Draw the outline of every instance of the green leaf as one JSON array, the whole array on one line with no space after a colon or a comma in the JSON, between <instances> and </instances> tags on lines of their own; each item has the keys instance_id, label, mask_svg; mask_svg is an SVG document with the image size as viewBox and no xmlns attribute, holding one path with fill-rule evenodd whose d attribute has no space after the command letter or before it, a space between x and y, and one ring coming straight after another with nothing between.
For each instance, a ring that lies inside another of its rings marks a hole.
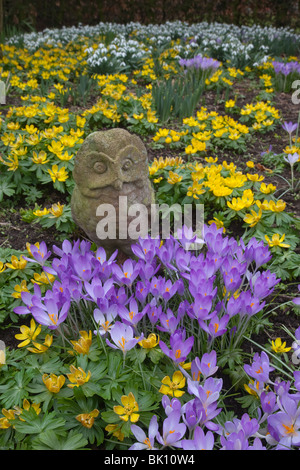
<instances>
[{"instance_id":1,"label":"green leaf","mask_svg":"<svg viewBox=\"0 0 300 470\"><path fill-rule=\"evenodd\" d=\"M33 413L31 413L24 411L22 413L22 418L25 421L16 421L15 426L16 431L18 431L24 434L39 434L47 430L55 429L56 434L64 430L65 419L58 417L56 412L52 412L48 414L38 415L37 416L33 409ZM32 415L35 413L35 416Z\"/></svg>"},{"instance_id":2,"label":"green leaf","mask_svg":"<svg viewBox=\"0 0 300 470\"><path fill-rule=\"evenodd\" d=\"M86 440L81 433L77 433L73 430L69 431L67 436L58 438L54 430L47 430L39 435L39 437L33 440L33 449L36 450L84 450L88 444L87 438Z\"/></svg>"}]
</instances>

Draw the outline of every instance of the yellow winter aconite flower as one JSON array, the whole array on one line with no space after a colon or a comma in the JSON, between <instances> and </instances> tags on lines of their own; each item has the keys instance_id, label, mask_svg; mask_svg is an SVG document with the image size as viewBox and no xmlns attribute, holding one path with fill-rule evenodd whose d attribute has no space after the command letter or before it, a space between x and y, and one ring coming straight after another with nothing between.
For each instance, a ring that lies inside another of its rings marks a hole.
<instances>
[{"instance_id":1,"label":"yellow winter aconite flower","mask_svg":"<svg viewBox=\"0 0 300 470\"><path fill-rule=\"evenodd\" d=\"M159 335L157 335L154 333L150 333L149 336L138 343L141 346L145 349L151 349L155 347L159 343L160 339Z\"/></svg>"},{"instance_id":2,"label":"yellow winter aconite flower","mask_svg":"<svg viewBox=\"0 0 300 470\"><path fill-rule=\"evenodd\" d=\"M71 384L66 385L70 388L78 387L89 381L89 380L91 376L91 372L86 373L81 367L76 368L73 364L70 367L70 371L71 373L66 375L71 383Z\"/></svg>"},{"instance_id":3,"label":"yellow winter aconite flower","mask_svg":"<svg viewBox=\"0 0 300 470\"><path fill-rule=\"evenodd\" d=\"M177 167L183 164L183 161L181 157L175 157L169 158L171 157L165 157L167 158L160 157L159 159L155 158L152 164L149 168L149 172L151 176L155 174L158 171L167 167L168 166L173 167Z\"/></svg>"},{"instance_id":4,"label":"yellow winter aconite flower","mask_svg":"<svg viewBox=\"0 0 300 470\"><path fill-rule=\"evenodd\" d=\"M36 164L45 164L50 161L47 159L47 155L45 151L40 151L38 155L36 152L33 152L33 154L32 161Z\"/></svg>"},{"instance_id":5,"label":"yellow winter aconite flower","mask_svg":"<svg viewBox=\"0 0 300 470\"><path fill-rule=\"evenodd\" d=\"M254 175L247 173L247 177L250 181L255 182L262 181L264 180L264 176L261 175L261 176L257 174L252 174Z\"/></svg>"},{"instance_id":6,"label":"yellow winter aconite flower","mask_svg":"<svg viewBox=\"0 0 300 470\"><path fill-rule=\"evenodd\" d=\"M0 273L4 272L6 268L5 264L4 263L0 261Z\"/></svg>"},{"instance_id":7,"label":"yellow winter aconite flower","mask_svg":"<svg viewBox=\"0 0 300 470\"><path fill-rule=\"evenodd\" d=\"M40 285L44 284L46 285L51 284L54 282L55 278L55 276L49 273L42 272L41 274L37 273L34 273L34 279L31 279L31 282Z\"/></svg>"},{"instance_id":8,"label":"yellow winter aconite flower","mask_svg":"<svg viewBox=\"0 0 300 470\"><path fill-rule=\"evenodd\" d=\"M176 397L181 397L185 392L182 390L178 390L185 386L186 380L181 371L175 371L172 377L172 381L169 376L165 376L162 380L162 384L163 384L160 388L159 392L165 394L163 395L168 395Z\"/></svg>"},{"instance_id":9,"label":"yellow winter aconite flower","mask_svg":"<svg viewBox=\"0 0 300 470\"><path fill-rule=\"evenodd\" d=\"M31 403L26 399L23 400L22 408L17 406L14 407L21 421L26 421L20 416L24 410L27 411L29 411L31 407L35 411L36 415L39 415L41 412L41 408L39 403Z\"/></svg>"},{"instance_id":10,"label":"yellow winter aconite flower","mask_svg":"<svg viewBox=\"0 0 300 470\"><path fill-rule=\"evenodd\" d=\"M260 187L260 191L265 194L269 194L274 192L276 190L276 186L275 186L272 184L270 184L266 185L266 183L262 183Z\"/></svg>"},{"instance_id":11,"label":"yellow winter aconite flower","mask_svg":"<svg viewBox=\"0 0 300 470\"><path fill-rule=\"evenodd\" d=\"M52 393L59 393L65 382L65 377L62 375L58 376L54 374L43 374L42 379L44 383L48 390Z\"/></svg>"},{"instance_id":12,"label":"yellow winter aconite flower","mask_svg":"<svg viewBox=\"0 0 300 470\"><path fill-rule=\"evenodd\" d=\"M228 108L233 108L235 106L236 102L236 101L231 99L231 100L226 101L225 103L225 107Z\"/></svg>"},{"instance_id":13,"label":"yellow winter aconite flower","mask_svg":"<svg viewBox=\"0 0 300 470\"><path fill-rule=\"evenodd\" d=\"M119 425L117 424L108 424L105 428L106 431L111 434L115 437L120 441L123 441L125 436L122 432Z\"/></svg>"},{"instance_id":14,"label":"yellow winter aconite flower","mask_svg":"<svg viewBox=\"0 0 300 470\"><path fill-rule=\"evenodd\" d=\"M191 141L191 145L188 145L185 149L185 153L188 154L194 154L198 152L201 152L206 150L206 143L193 138Z\"/></svg>"},{"instance_id":15,"label":"yellow winter aconite flower","mask_svg":"<svg viewBox=\"0 0 300 470\"><path fill-rule=\"evenodd\" d=\"M200 184L196 182L195 182L192 184L194 185L189 187L187 192L187 196L191 196L196 199L200 199L199 198L198 196L204 193L205 193L205 188L204 190L202 184Z\"/></svg>"},{"instance_id":16,"label":"yellow winter aconite flower","mask_svg":"<svg viewBox=\"0 0 300 470\"><path fill-rule=\"evenodd\" d=\"M175 172L169 171L169 176L168 180L167 180L169 184L174 184L178 183L182 180L182 176L180 176L176 173Z\"/></svg>"},{"instance_id":17,"label":"yellow winter aconite flower","mask_svg":"<svg viewBox=\"0 0 300 470\"><path fill-rule=\"evenodd\" d=\"M48 171L53 182L57 181L62 182L66 181L68 178L68 174L64 166L59 171L58 166L57 164L53 165L51 171L49 168Z\"/></svg>"},{"instance_id":18,"label":"yellow winter aconite flower","mask_svg":"<svg viewBox=\"0 0 300 470\"><path fill-rule=\"evenodd\" d=\"M5 416L2 418L0 418L0 429L7 429L13 425L11 422L12 420L13 422L16 418L17 412L16 410L7 410L3 408L2 410L2 414Z\"/></svg>"},{"instance_id":19,"label":"yellow winter aconite flower","mask_svg":"<svg viewBox=\"0 0 300 470\"><path fill-rule=\"evenodd\" d=\"M269 209L274 212L280 212L284 211L286 207L286 203L282 200L278 200L275 204L275 202L271 200L269 203Z\"/></svg>"},{"instance_id":20,"label":"yellow winter aconite flower","mask_svg":"<svg viewBox=\"0 0 300 470\"><path fill-rule=\"evenodd\" d=\"M113 407L114 412L118 415L120 419L126 422L130 419L130 422L134 423L138 421L140 416L137 412L139 411L139 407L134 396L132 392L131 392L127 395L129 396L123 395L121 398L121 402L123 406L119 405Z\"/></svg>"},{"instance_id":21,"label":"yellow winter aconite flower","mask_svg":"<svg viewBox=\"0 0 300 470\"><path fill-rule=\"evenodd\" d=\"M49 214L50 214L54 217L59 217L63 214L64 206L65 205L61 205L58 201L58 203L53 204L49 210Z\"/></svg>"},{"instance_id":22,"label":"yellow winter aconite flower","mask_svg":"<svg viewBox=\"0 0 300 470\"><path fill-rule=\"evenodd\" d=\"M21 285L15 285L14 287L14 291L16 291L11 294L13 298L21 298L21 293L24 292L29 292L27 285L27 281L26 280L22 280L20 284Z\"/></svg>"},{"instance_id":23,"label":"yellow winter aconite flower","mask_svg":"<svg viewBox=\"0 0 300 470\"><path fill-rule=\"evenodd\" d=\"M37 209L36 211L33 211L33 215L37 216L38 217L44 217L42 216L47 215L49 214L49 210L46 208L45 208L42 210Z\"/></svg>"},{"instance_id":24,"label":"yellow winter aconite flower","mask_svg":"<svg viewBox=\"0 0 300 470\"><path fill-rule=\"evenodd\" d=\"M93 427L95 418L98 417L99 413L100 413L98 409L94 409L94 410L88 413L84 413L80 414L75 417L77 421L79 421L82 425L83 426L89 429Z\"/></svg>"},{"instance_id":25,"label":"yellow winter aconite flower","mask_svg":"<svg viewBox=\"0 0 300 470\"><path fill-rule=\"evenodd\" d=\"M41 331L41 325L36 326L34 319L31 319L30 323L30 327L23 325L20 328L20 334L15 334L15 338L19 340L22 340L22 342L18 344L19 349L20 348L26 346L32 341L34 341L40 333Z\"/></svg>"},{"instance_id":26,"label":"yellow winter aconite flower","mask_svg":"<svg viewBox=\"0 0 300 470\"><path fill-rule=\"evenodd\" d=\"M216 225L217 229L221 229L221 228L223 229L223 233L226 233L226 229L225 229L223 221L219 219L216 217L215 216L212 220L208 221L208 223L209 225L214 224Z\"/></svg>"},{"instance_id":27,"label":"yellow winter aconite flower","mask_svg":"<svg viewBox=\"0 0 300 470\"><path fill-rule=\"evenodd\" d=\"M249 385L245 384L244 383L244 387L247 392L251 395L258 399L259 399L258 390L259 392L259 382L253 380L249 380L251 381L247 384Z\"/></svg>"},{"instance_id":28,"label":"yellow winter aconite flower","mask_svg":"<svg viewBox=\"0 0 300 470\"><path fill-rule=\"evenodd\" d=\"M79 354L83 354L85 355L89 353L89 350L92 343L92 333L90 330L89 333L85 331L80 331L80 338L76 341L70 341L73 345L74 350Z\"/></svg>"},{"instance_id":29,"label":"yellow winter aconite flower","mask_svg":"<svg viewBox=\"0 0 300 470\"><path fill-rule=\"evenodd\" d=\"M262 211L260 208L258 213L253 210L251 210L250 214L246 214L246 215L243 220L252 227L254 227L260 220L262 216Z\"/></svg>"},{"instance_id":30,"label":"yellow winter aconite flower","mask_svg":"<svg viewBox=\"0 0 300 470\"><path fill-rule=\"evenodd\" d=\"M27 350L31 352L36 354L40 354L46 352L52 344L53 340L53 336L47 334L46 336L43 344L38 343L34 341L32 343L34 347L28 347Z\"/></svg>"},{"instance_id":31,"label":"yellow winter aconite flower","mask_svg":"<svg viewBox=\"0 0 300 470\"><path fill-rule=\"evenodd\" d=\"M225 186L222 186L216 185L212 187L211 186L212 193L213 191L214 196L219 197L224 197L229 195L232 193L232 189Z\"/></svg>"},{"instance_id":32,"label":"yellow winter aconite flower","mask_svg":"<svg viewBox=\"0 0 300 470\"><path fill-rule=\"evenodd\" d=\"M281 354L287 352L291 351L291 347L286 347L286 342L282 342L281 338L276 338L274 342L272 339L272 350L276 353Z\"/></svg>"},{"instance_id":33,"label":"yellow winter aconite flower","mask_svg":"<svg viewBox=\"0 0 300 470\"><path fill-rule=\"evenodd\" d=\"M285 238L285 234L283 234L280 238L280 236L277 232L275 235L274 233L271 240L266 234L265 237L265 238L269 246L272 247L277 246L285 248L289 248L290 246L289 244L283 243L283 242Z\"/></svg>"},{"instance_id":34,"label":"yellow winter aconite flower","mask_svg":"<svg viewBox=\"0 0 300 470\"><path fill-rule=\"evenodd\" d=\"M8 171L16 171L19 167L19 163L18 156L16 155L9 155L7 158L8 161L4 161L4 164L8 167Z\"/></svg>"}]
</instances>

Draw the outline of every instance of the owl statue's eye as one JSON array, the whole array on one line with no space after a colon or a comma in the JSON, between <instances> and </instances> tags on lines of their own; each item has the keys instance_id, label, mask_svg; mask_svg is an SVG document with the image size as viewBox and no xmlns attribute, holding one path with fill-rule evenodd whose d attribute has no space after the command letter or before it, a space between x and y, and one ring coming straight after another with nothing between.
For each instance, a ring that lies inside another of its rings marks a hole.
<instances>
[{"instance_id":1,"label":"owl statue's eye","mask_svg":"<svg viewBox=\"0 0 300 470\"><path fill-rule=\"evenodd\" d=\"M132 160L128 159L123 163L122 168L123 171L128 171L131 167L133 164Z\"/></svg>"},{"instance_id":2,"label":"owl statue's eye","mask_svg":"<svg viewBox=\"0 0 300 470\"><path fill-rule=\"evenodd\" d=\"M94 167L94 171L100 174L104 173L107 169L107 167L105 163L101 161L99 161L95 163L93 169Z\"/></svg>"}]
</instances>

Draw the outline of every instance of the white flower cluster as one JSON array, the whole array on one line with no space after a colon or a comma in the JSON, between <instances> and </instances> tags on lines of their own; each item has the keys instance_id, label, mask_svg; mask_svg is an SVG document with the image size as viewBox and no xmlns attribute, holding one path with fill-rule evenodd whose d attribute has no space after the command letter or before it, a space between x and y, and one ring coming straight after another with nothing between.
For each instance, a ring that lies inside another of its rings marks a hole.
<instances>
[{"instance_id":1,"label":"white flower cluster","mask_svg":"<svg viewBox=\"0 0 300 470\"><path fill-rule=\"evenodd\" d=\"M110 62L116 69L129 68L133 68L139 64L142 59L151 54L151 48L146 49L145 45L133 39L126 39L124 35L119 35L108 45L100 43L96 49L92 47L86 49L87 55L88 53L87 62L88 66L93 70L101 67L104 63Z\"/></svg>"},{"instance_id":2,"label":"white flower cluster","mask_svg":"<svg viewBox=\"0 0 300 470\"><path fill-rule=\"evenodd\" d=\"M191 24L179 21L174 21L159 25L142 25L136 22L131 22L125 25L102 22L95 26L86 26L80 25L67 28L55 29L49 29L36 33L28 33L10 38L7 44L21 45L31 52L45 44L64 44L81 41L88 44L88 62L92 67L110 60L116 61L123 66L127 65L128 60L136 61L148 55L152 48L162 48L166 45L170 45L170 41L180 39L174 46L178 52L178 58L189 57L196 53L206 55L222 61L230 60L233 65L244 65L248 62L255 64L263 62L269 55L276 54L276 46L285 44L291 53L300 51L300 36L289 28L262 27L257 25L249 26L239 26L217 23L210 23L206 22ZM100 43L97 49L90 46L100 40L104 36L110 36L114 39L106 44Z\"/></svg>"}]
</instances>

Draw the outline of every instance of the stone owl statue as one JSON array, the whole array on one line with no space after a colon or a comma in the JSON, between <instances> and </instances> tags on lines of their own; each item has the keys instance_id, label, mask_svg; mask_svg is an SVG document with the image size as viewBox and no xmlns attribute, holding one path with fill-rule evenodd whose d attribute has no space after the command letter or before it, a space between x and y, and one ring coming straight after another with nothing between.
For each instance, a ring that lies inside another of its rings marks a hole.
<instances>
[{"instance_id":1,"label":"stone owl statue","mask_svg":"<svg viewBox=\"0 0 300 470\"><path fill-rule=\"evenodd\" d=\"M72 195L71 202L72 216L75 222L97 246L101 246L109 252L118 249L130 256L132 255L131 244L136 243L137 239L133 240L127 232L127 226L136 218L129 213L137 204L142 206L147 213L148 221L151 216L151 204L155 204L155 198L149 175L147 152L142 140L138 137L121 128L117 128L104 131L99 131L92 133L86 138L76 156L73 174L75 185ZM112 231L114 237L103 236L103 229L104 225Z\"/></svg>"}]
</instances>

